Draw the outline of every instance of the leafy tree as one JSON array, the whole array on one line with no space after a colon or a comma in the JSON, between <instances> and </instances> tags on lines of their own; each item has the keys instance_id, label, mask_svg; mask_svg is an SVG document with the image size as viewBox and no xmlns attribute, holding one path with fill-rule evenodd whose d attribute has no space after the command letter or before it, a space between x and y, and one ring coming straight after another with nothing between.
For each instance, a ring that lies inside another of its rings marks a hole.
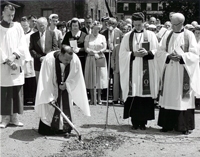
<instances>
[{"instance_id":1,"label":"leafy tree","mask_svg":"<svg viewBox=\"0 0 200 157\"><path fill-rule=\"evenodd\" d=\"M193 21L197 21L200 22L200 11L199 13L200 8L200 4L199 0L166 0L164 4L163 2L163 13L162 22L168 21L169 19L169 13L172 12L178 12L182 13L185 17L185 24L189 24Z\"/></svg>"}]
</instances>

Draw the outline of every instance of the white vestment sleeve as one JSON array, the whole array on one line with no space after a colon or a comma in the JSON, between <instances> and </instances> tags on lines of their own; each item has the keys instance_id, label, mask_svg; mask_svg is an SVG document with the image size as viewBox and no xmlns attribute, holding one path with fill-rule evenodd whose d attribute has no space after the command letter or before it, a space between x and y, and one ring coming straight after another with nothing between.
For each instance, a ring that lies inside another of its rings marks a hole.
<instances>
[{"instance_id":1,"label":"white vestment sleeve","mask_svg":"<svg viewBox=\"0 0 200 157\"><path fill-rule=\"evenodd\" d=\"M200 73L199 62L199 58L197 50L197 43L194 34L190 33L189 36L189 52L184 53L181 55L185 64L184 65L184 66L186 69L190 78L190 82L192 90L195 92L195 95L199 95L200 97Z\"/></svg>"},{"instance_id":2,"label":"white vestment sleeve","mask_svg":"<svg viewBox=\"0 0 200 157\"><path fill-rule=\"evenodd\" d=\"M82 110L85 115L90 116L90 110L87 95L86 88L83 75L81 64L79 59L77 55L75 54L73 54L73 58L70 64L70 72L68 76L66 81L65 81L67 88L67 90L72 98L75 104Z\"/></svg>"},{"instance_id":3,"label":"white vestment sleeve","mask_svg":"<svg viewBox=\"0 0 200 157\"><path fill-rule=\"evenodd\" d=\"M122 91L122 98L125 102L128 96L129 88L129 77L130 61L131 51L129 49L129 40L130 34L131 32L126 34L125 35L122 40L120 47L119 54L119 63L120 79L120 83Z\"/></svg>"},{"instance_id":4,"label":"white vestment sleeve","mask_svg":"<svg viewBox=\"0 0 200 157\"><path fill-rule=\"evenodd\" d=\"M19 23L17 23L18 27L19 27L18 32L19 33L21 38L17 41L15 42L18 42L18 47L17 47L11 51L17 53L21 58L27 60L25 61L29 61L31 60L31 56L29 52L28 54L29 50L29 47L28 49L27 44L24 43L26 43L26 39L23 29Z\"/></svg>"},{"instance_id":5,"label":"white vestment sleeve","mask_svg":"<svg viewBox=\"0 0 200 157\"><path fill-rule=\"evenodd\" d=\"M55 83L56 79L55 78L55 59L49 58L49 55L53 55L53 52L45 57L42 63L39 78L37 88L36 98L35 109L36 113L42 118L40 119L47 120L51 118L47 118L48 114L51 115L53 115L54 111L54 107L53 107L48 103L50 102L57 99L58 93L56 90L58 88ZM51 112L51 113L48 112L52 111Z\"/></svg>"}]
</instances>

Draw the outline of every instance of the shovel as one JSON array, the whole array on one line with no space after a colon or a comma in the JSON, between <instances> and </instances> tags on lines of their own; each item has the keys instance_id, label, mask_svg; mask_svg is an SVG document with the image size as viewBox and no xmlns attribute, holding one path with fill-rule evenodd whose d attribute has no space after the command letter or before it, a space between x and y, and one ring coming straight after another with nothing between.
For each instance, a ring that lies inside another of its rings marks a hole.
<instances>
[{"instance_id":1,"label":"shovel","mask_svg":"<svg viewBox=\"0 0 200 157\"><path fill-rule=\"evenodd\" d=\"M78 136L78 140L81 141L81 136L79 132L75 127L74 125L65 114L59 107L55 105L56 104L52 102L50 103L54 108L55 106L55 110L56 108L61 114L63 118L67 121L70 126L74 129Z\"/></svg>"}]
</instances>

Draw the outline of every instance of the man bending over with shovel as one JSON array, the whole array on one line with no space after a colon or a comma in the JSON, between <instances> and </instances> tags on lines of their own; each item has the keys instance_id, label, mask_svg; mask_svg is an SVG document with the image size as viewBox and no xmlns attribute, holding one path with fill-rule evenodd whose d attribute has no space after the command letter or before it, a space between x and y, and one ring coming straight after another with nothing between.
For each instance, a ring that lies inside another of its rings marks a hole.
<instances>
[{"instance_id":1,"label":"man bending over with shovel","mask_svg":"<svg viewBox=\"0 0 200 157\"><path fill-rule=\"evenodd\" d=\"M85 84L83 75L80 61L76 54L75 54L70 46L63 45L60 51L55 51L48 53L42 63L39 78L36 97L35 111L39 115L40 119L39 127L38 132L43 135L53 135L67 133L67 134L71 133L72 128L79 134L73 124L71 123L72 119L72 108L73 102L83 111L85 115L90 116L90 110L87 97Z\"/></svg>"}]
</instances>

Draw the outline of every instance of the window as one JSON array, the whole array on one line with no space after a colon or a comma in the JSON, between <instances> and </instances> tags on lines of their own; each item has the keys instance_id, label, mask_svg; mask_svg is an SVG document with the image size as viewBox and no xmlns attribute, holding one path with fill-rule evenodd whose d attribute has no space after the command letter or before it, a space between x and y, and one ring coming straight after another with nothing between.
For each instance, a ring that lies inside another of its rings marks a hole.
<instances>
[{"instance_id":1,"label":"window","mask_svg":"<svg viewBox=\"0 0 200 157\"><path fill-rule=\"evenodd\" d=\"M92 19L94 19L93 14L93 9L91 9L91 15Z\"/></svg>"},{"instance_id":2,"label":"window","mask_svg":"<svg viewBox=\"0 0 200 157\"><path fill-rule=\"evenodd\" d=\"M134 10L138 11L141 10L141 4L140 3L136 3L136 9Z\"/></svg>"},{"instance_id":3,"label":"window","mask_svg":"<svg viewBox=\"0 0 200 157\"><path fill-rule=\"evenodd\" d=\"M124 11L128 11L129 9L129 4L128 3L124 3L123 11L124 9Z\"/></svg>"},{"instance_id":4,"label":"window","mask_svg":"<svg viewBox=\"0 0 200 157\"><path fill-rule=\"evenodd\" d=\"M53 13L53 9L42 9L42 15L43 17L47 17L48 19L49 15L51 15Z\"/></svg>"},{"instance_id":5,"label":"window","mask_svg":"<svg viewBox=\"0 0 200 157\"><path fill-rule=\"evenodd\" d=\"M101 12L102 11L98 10L98 14L99 18L98 16L100 22L101 20Z\"/></svg>"},{"instance_id":6,"label":"window","mask_svg":"<svg viewBox=\"0 0 200 157\"><path fill-rule=\"evenodd\" d=\"M158 9L158 3L152 3L152 9L153 11L157 11Z\"/></svg>"},{"instance_id":7,"label":"window","mask_svg":"<svg viewBox=\"0 0 200 157\"><path fill-rule=\"evenodd\" d=\"M151 3L147 3L147 9L148 11L152 10L152 6Z\"/></svg>"}]
</instances>

